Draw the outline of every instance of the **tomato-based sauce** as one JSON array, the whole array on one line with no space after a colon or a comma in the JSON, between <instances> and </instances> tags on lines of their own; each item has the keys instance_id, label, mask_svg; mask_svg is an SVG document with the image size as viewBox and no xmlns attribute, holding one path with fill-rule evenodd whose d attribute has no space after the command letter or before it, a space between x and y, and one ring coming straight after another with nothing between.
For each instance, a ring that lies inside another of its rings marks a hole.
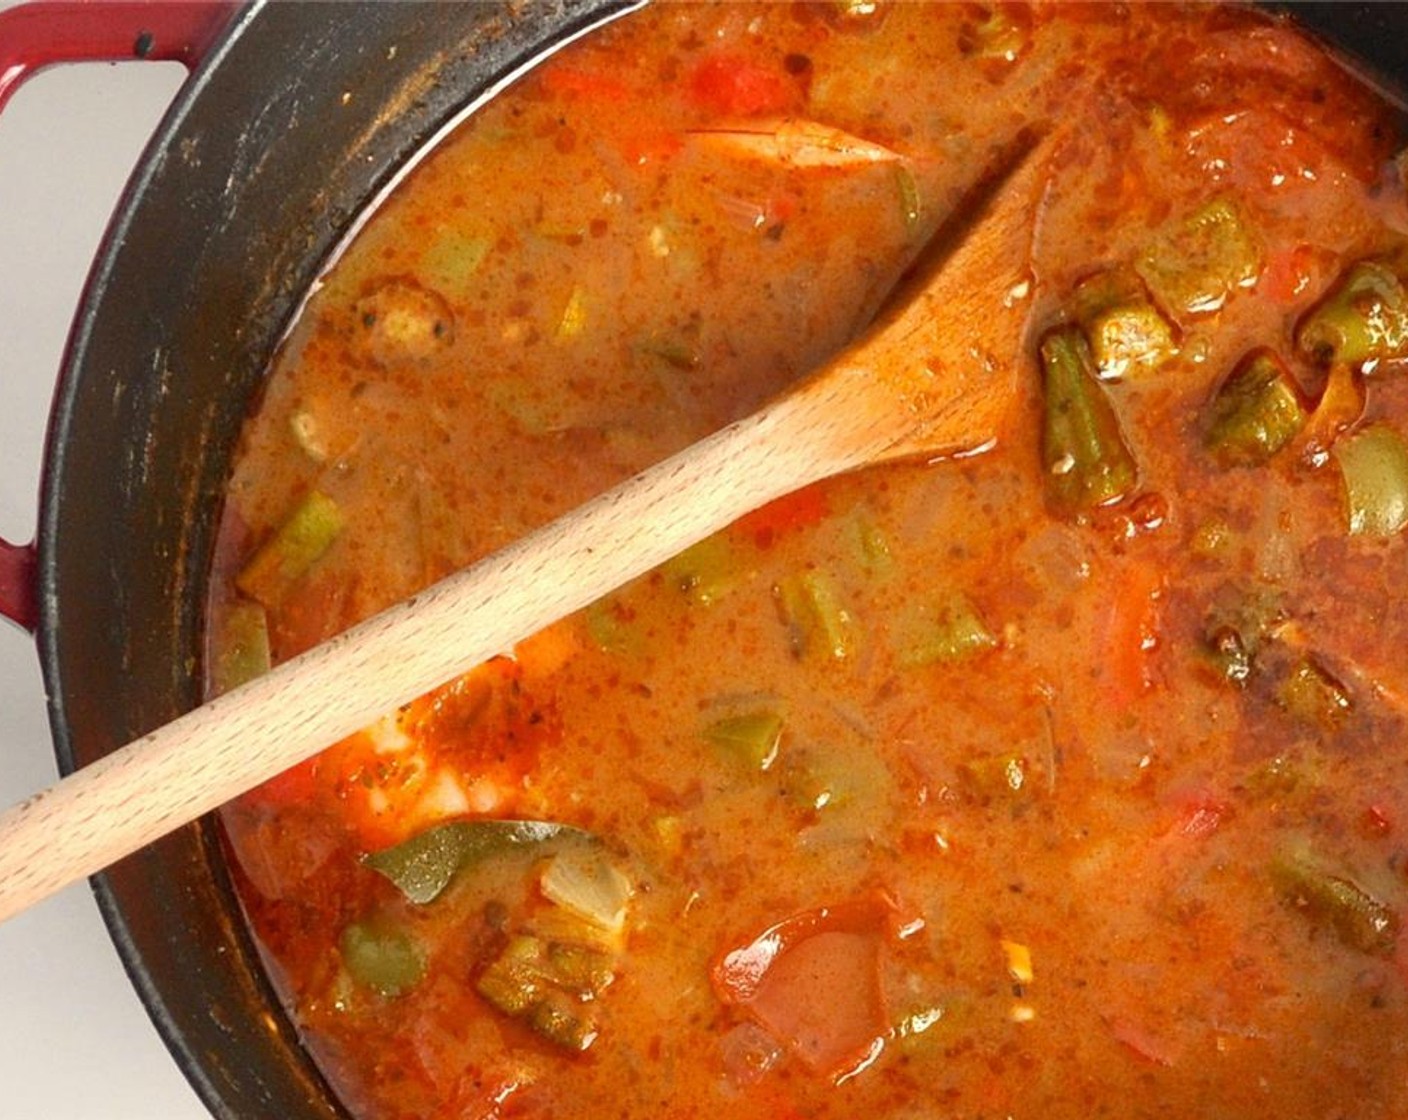
<instances>
[{"instance_id":1,"label":"tomato-based sauce","mask_svg":"<svg viewBox=\"0 0 1408 1120\"><path fill-rule=\"evenodd\" d=\"M315 293L271 373L230 480L210 600L210 688L227 689L508 542L756 407L855 337L918 249L1025 129L1049 133L1018 400L989 450L959 460L877 467L810 487L749 516L664 566L229 805L222 813L240 893L275 985L329 1083L358 1120L737 1116L738 1120L1164 1117L1401 1120L1408 1106L1408 435L1408 231L1396 112L1293 29L1240 9L1149 5L658 4L557 54L467 121L382 206Z\"/></svg>"}]
</instances>

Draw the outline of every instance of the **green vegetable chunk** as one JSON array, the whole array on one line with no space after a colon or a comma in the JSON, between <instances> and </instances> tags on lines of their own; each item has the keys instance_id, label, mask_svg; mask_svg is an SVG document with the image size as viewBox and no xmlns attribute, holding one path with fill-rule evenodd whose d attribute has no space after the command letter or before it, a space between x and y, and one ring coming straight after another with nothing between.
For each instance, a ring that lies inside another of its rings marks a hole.
<instances>
[{"instance_id":1,"label":"green vegetable chunk","mask_svg":"<svg viewBox=\"0 0 1408 1120\"><path fill-rule=\"evenodd\" d=\"M1253 657L1239 631L1232 626L1220 626L1204 636L1204 652L1209 665L1220 678L1238 687L1244 686L1251 675L1253 666Z\"/></svg>"},{"instance_id":2,"label":"green vegetable chunk","mask_svg":"<svg viewBox=\"0 0 1408 1120\"><path fill-rule=\"evenodd\" d=\"M1289 714L1304 723L1318 727L1327 732L1335 731L1350 713L1353 706L1349 694L1341 684L1310 658L1306 657L1300 660L1281 683L1276 693L1277 702Z\"/></svg>"},{"instance_id":3,"label":"green vegetable chunk","mask_svg":"<svg viewBox=\"0 0 1408 1120\"><path fill-rule=\"evenodd\" d=\"M855 516L851 522L854 534L856 564L869 576L881 579L892 574L896 564L889 540L875 525L862 516Z\"/></svg>"},{"instance_id":4,"label":"green vegetable chunk","mask_svg":"<svg viewBox=\"0 0 1408 1120\"><path fill-rule=\"evenodd\" d=\"M652 335L638 345L638 354L660 367L657 372L687 373L698 368L702 359L697 344L694 340L658 335Z\"/></svg>"},{"instance_id":5,"label":"green vegetable chunk","mask_svg":"<svg viewBox=\"0 0 1408 1120\"><path fill-rule=\"evenodd\" d=\"M784 724L781 714L772 710L757 710L716 720L704 728L703 735L705 739L750 769L767 771L777 758Z\"/></svg>"},{"instance_id":6,"label":"green vegetable chunk","mask_svg":"<svg viewBox=\"0 0 1408 1120\"><path fill-rule=\"evenodd\" d=\"M392 998L402 994L419 983L426 973L425 950L409 931L386 920L376 918L352 923L344 929L338 944L344 967L357 984L370 988L385 997Z\"/></svg>"},{"instance_id":7,"label":"green vegetable chunk","mask_svg":"<svg viewBox=\"0 0 1408 1120\"><path fill-rule=\"evenodd\" d=\"M1028 790L1030 785L1029 764L1023 756L1016 754L1004 754L971 759L963 763L960 768L966 786L974 796L986 802L998 799L1015 797Z\"/></svg>"},{"instance_id":8,"label":"green vegetable chunk","mask_svg":"<svg viewBox=\"0 0 1408 1120\"><path fill-rule=\"evenodd\" d=\"M775 592L794 652L800 657L814 651L826 658L836 661L846 661L856 656L860 650L861 634L859 622L843 600L833 580L823 572L809 571L786 576L777 585Z\"/></svg>"},{"instance_id":9,"label":"green vegetable chunk","mask_svg":"<svg viewBox=\"0 0 1408 1120\"><path fill-rule=\"evenodd\" d=\"M717 534L704 539L665 563L661 569L668 583L676 587L695 605L707 606L717 601L730 591L739 577L738 562L724 534Z\"/></svg>"},{"instance_id":10,"label":"green vegetable chunk","mask_svg":"<svg viewBox=\"0 0 1408 1120\"><path fill-rule=\"evenodd\" d=\"M1386 904L1370 894L1349 878L1325 870L1304 857L1296 856L1277 860L1272 866L1271 875L1278 894L1283 901L1305 915L1313 924L1331 930L1342 944L1349 948L1371 955L1389 957L1396 951L1400 922L1396 913Z\"/></svg>"},{"instance_id":11,"label":"green vegetable chunk","mask_svg":"<svg viewBox=\"0 0 1408 1120\"><path fill-rule=\"evenodd\" d=\"M439 230L436 239L431 242L421 257L421 271L433 285L455 294L463 293L490 250L490 241L487 237L467 235L451 228Z\"/></svg>"},{"instance_id":12,"label":"green vegetable chunk","mask_svg":"<svg viewBox=\"0 0 1408 1120\"><path fill-rule=\"evenodd\" d=\"M1211 604L1202 629L1200 649L1204 665L1225 682L1238 687L1247 685L1257 667L1257 660L1263 646L1286 618L1283 594L1260 585L1229 584L1218 590Z\"/></svg>"},{"instance_id":13,"label":"green vegetable chunk","mask_svg":"<svg viewBox=\"0 0 1408 1120\"><path fill-rule=\"evenodd\" d=\"M846 811L852 823L862 828L872 812L884 805L894 788L894 779L884 761L872 750L864 736L843 736L820 743L815 742L790 752L778 767L780 788L795 806L813 812L826 812L829 818ZM844 834L845 825L839 825L829 834L833 836Z\"/></svg>"},{"instance_id":14,"label":"green vegetable chunk","mask_svg":"<svg viewBox=\"0 0 1408 1120\"><path fill-rule=\"evenodd\" d=\"M895 179L902 215L907 227L916 227L923 216L923 206L918 183L912 171L903 164L898 164L895 171Z\"/></svg>"},{"instance_id":15,"label":"green vegetable chunk","mask_svg":"<svg viewBox=\"0 0 1408 1120\"><path fill-rule=\"evenodd\" d=\"M1142 282L1132 271L1121 269L1100 273L1081 283L1074 294L1072 312L1086 332L1099 376L1104 379L1117 379L1156 367L1178 351L1174 328L1152 303Z\"/></svg>"},{"instance_id":16,"label":"green vegetable chunk","mask_svg":"<svg viewBox=\"0 0 1408 1120\"><path fill-rule=\"evenodd\" d=\"M1283 362L1272 352L1261 350L1250 354L1222 384L1211 403L1204 443L1214 460L1223 467L1258 465L1265 462L1294 438L1306 424L1307 415L1293 378Z\"/></svg>"},{"instance_id":17,"label":"green vegetable chunk","mask_svg":"<svg viewBox=\"0 0 1408 1120\"><path fill-rule=\"evenodd\" d=\"M582 615L588 635L598 648L608 654L629 655L638 653L642 643L642 636L638 628L632 624L633 617L617 596L609 596L593 603L585 609Z\"/></svg>"},{"instance_id":18,"label":"green vegetable chunk","mask_svg":"<svg viewBox=\"0 0 1408 1120\"><path fill-rule=\"evenodd\" d=\"M213 673L214 690L218 693L224 693L268 672L272 661L266 610L257 603L241 601L232 606L224 620Z\"/></svg>"},{"instance_id":19,"label":"green vegetable chunk","mask_svg":"<svg viewBox=\"0 0 1408 1120\"><path fill-rule=\"evenodd\" d=\"M1343 479L1347 527L1351 535L1386 538L1399 533L1408 523L1408 446L1398 431L1386 424L1374 424L1345 439L1336 442L1333 451Z\"/></svg>"},{"instance_id":20,"label":"green vegetable chunk","mask_svg":"<svg viewBox=\"0 0 1408 1120\"><path fill-rule=\"evenodd\" d=\"M504 1013L515 1017L525 1015L541 995L544 983L538 962L544 950L540 939L526 935L520 935L511 939L505 949L481 974L475 988L486 999Z\"/></svg>"},{"instance_id":21,"label":"green vegetable chunk","mask_svg":"<svg viewBox=\"0 0 1408 1120\"><path fill-rule=\"evenodd\" d=\"M1113 406L1096 380L1094 361L1084 334L1076 327L1062 327L1047 333L1040 346L1045 398L1042 454L1048 500L1060 512L1069 516L1118 501L1134 490L1139 472L1124 439Z\"/></svg>"},{"instance_id":22,"label":"green vegetable chunk","mask_svg":"<svg viewBox=\"0 0 1408 1120\"><path fill-rule=\"evenodd\" d=\"M329 549L344 527L344 517L336 501L315 489L295 507L292 513L256 553L236 578L236 584L241 592L267 607L277 606L292 588Z\"/></svg>"},{"instance_id":23,"label":"green vegetable chunk","mask_svg":"<svg viewBox=\"0 0 1408 1120\"><path fill-rule=\"evenodd\" d=\"M590 834L567 825L536 821L476 820L452 822L430 828L397 845L365 856L364 864L387 878L413 903L425 905L439 897L458 873L487 858L518 850L546 853L553 843L600 843Z\"/></svg>"},{"instance_id":24,"label":"green vegetable chunk","mask_svg":"<svg viewBox=\"0 0 1408 1120\"><path fill-rule=\"evenodd\" d=\"M501 953L482 971L476 984L478 993L505 1014L523 1021L538 1034L554 1044L573 1051L585 1051L597 1037L597 1024L589 1012L590 1003L615 979L610 956L590 948L560 944L527 933L512 936Z\"/></svg>"},{"instance_id":25,"label":"green vegetable chunk","mask_svg":"<svg viewBox=\"0 0 1408 1120\"><path fill-rule=\"evenodd\" d=\"M1297 345L1303 353L1322 362L1356 364L1408 357L1408 293L1396 272L1382 261L1366 260L1353 264L1329 295L1302 321L1297 333Z\"/></svg>"},{"instance_id":26,"label":"green vegetable chunk","mask_svg":"<svg viewBox=\"0 0 1408 1120\"><path fill-rule=\"evenodd\" d=\"M588 946L551 941L547 947L547 961L556 983L565 990L583 999L600 995L615 979L614 958L605 951Z\"/></svg>"},{"instance_id":27,"label":"green vegetable chunk","mask_svg":"<svg viewBox=\"0 0 1408 1120\"><path fill-rule=\"evenodd\" d=\"M1163 232L1141 255L1134 265L1158 303L1173 314L1201 315L1218 311L1237 288L1249 286L1261 271L1261 250L1236 204L1227 197L1213 199Z\"/></svg>"},{"instance_id":28,"label":"green vegetable chunk","mask_svg":"<svg viewBox=\"0 0 1408 1120\"><path fill-rule=\"evenodd\" d=\"M567 999L554 992L549 992L531 1008L526 1017L527 1023L535 1032L549 1041L565 1049L582 1052L588 1049L597 1037L598 1028L594 1019L585 1015Z\"/></svg>"},{"instance_id":29,"label":"green vegetable chunk","mask_svg":"<svg viewBox=\"0 0 1408 1120\"><path fill-rule=\"evenodd\" d=\"M937 604L921 604L897 622L897 660L902 667L911 668L937 663L949 664L964 661L996 648L999 643L966 595L958 593Z\"/></svg>"}]
</instances>

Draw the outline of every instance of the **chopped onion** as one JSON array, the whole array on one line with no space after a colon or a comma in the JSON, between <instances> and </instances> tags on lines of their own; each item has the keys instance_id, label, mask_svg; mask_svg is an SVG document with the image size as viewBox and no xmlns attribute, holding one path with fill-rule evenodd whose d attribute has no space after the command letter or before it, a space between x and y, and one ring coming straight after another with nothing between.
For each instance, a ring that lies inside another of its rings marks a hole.
<instances>
[{"instance_id":1,"label":"chopped onion","mask_svg":"<svg viewBox=\"0 0 1408 1120\"><path fill-rule=\"evenodd\" d=\"M542 876L540 889L548 899L585 921L611 934L620 933L624 926L627 904L633 891L628 878L599 852L587 850L561 852L552 858Z\"/></svg>"},{"instance_id":2,"label":"chopped onion","mask_svg":"<svg viewBox=\"0 0 1408 1120\"><path fill-rule=\"evenodd\" d=\"M1334 452L1344 480L1349 534L1379 537L1393 536L1408 525L1408 446L1396 430L1384 424L1375 424L1336 444Z\"/></svg>"}]
</instances>

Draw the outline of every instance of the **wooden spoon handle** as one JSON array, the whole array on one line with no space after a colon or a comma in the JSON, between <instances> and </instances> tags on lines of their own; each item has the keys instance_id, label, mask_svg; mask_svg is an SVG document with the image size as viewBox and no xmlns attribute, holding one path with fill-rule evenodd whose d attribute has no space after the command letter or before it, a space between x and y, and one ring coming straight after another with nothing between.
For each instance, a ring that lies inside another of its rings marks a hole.
<instances>
[{"instance_id":1,"label":"wooden spoon handle","mask_svg":"<svg viewBox=\"0 0 1408 1120\"><path fill-rule=\"evenodd\" d=\"M214 808L498 653L650 569L759 505L852 464L854 457L833 455L829 446L838 413L819 394L803 394L738 422L471 567L86 766L0 816L0 921Z\"/></svg>"},{"instance_id":2,"label":"wooden spoon handle","mask_svg":"<svg viewBox=\"0 0 1408 1120\"><path fill-rule=\"evenodd\" d=\"M839 358L761 411L720 431L507 548L110 754L0 815L0 921L204 814L615 589L774 498L820 479L900 454L936 453L991 439L995 420L1009 405L1027 298L1011 299L1024 281L1035 197L1035 159L1030 157L988 207L981 223L894 313Z\"/></svg>"}]
</instances>

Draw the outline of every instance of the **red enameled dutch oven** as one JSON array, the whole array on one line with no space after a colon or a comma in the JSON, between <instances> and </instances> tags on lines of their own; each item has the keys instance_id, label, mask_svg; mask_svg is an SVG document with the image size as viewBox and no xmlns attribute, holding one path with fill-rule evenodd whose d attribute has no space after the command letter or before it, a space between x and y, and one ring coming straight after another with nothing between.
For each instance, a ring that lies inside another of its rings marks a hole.
<instances>
[{"instance_id":1,"label":"red enameled dutch oven","mask_svg":"<svg viewBox=\"0 0 1408 1120\"><path fill-rule=\"evenodd\" d=\"M273 353L309 287L362 211L447 124L546 50L634 6L638 0L521 0L517 2L206 3L41 3L0 12L0 105L24 76L49 62L133 58L179 59L192 71L147 149L111 221L73 325L51 417L36 542L21 547L0 540L0 614L36 633L59 764L68 773L169 720L198 701L201 612L218 506L236 438ZM126 966L165 1041L212 1113L223 1120L309 1120L343 1115L277 1005L240 919L212 826L199 823L157 843L93 880L99 903ZM1289 4L1294 15L1386 76L1408 72L1408 4Z\"/></svg>"}]
</instances>

